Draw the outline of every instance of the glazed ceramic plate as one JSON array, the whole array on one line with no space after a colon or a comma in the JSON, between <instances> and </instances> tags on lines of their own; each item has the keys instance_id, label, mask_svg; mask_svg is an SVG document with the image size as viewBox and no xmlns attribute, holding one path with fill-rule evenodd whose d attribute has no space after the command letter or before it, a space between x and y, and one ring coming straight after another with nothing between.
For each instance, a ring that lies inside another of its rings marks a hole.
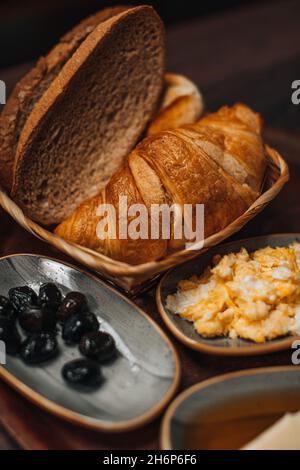
<instances>
[{"instance_id":1,"label":"glazed ceramic plate","mask_svg":"<svg viewBox=\"0 0 300 470\"><path fill-rule=\"evenodd\" d=\"M300 366L287 366L255 369L232 373L213 378L197 384L186 390L177 397L169 407L164 417L161 430L161 445L163 449L168 450L195 449L200 450L231 450L239 449L251 441L274 423L287 412L294 412L300 410Z\"/></svg>"},{"instance_id":2,"label":"glazed ceramic plate","mask_svg":"<svg viewBox=\"0 0 300 470\"><path fill-rule=\"evenodd\" d=\"M269 246L286 246L295 241L300 242L300 234L277 234L275 235L256 237L220 245L213 248L198 257L167 272L160 282L156 293L157 305L163 319L167 326L178 339L187 346L193 349L207 353L221 355L248 355L265 354L271 352L289 348L295 339L295 336L290 336L282 337L260 344L241 339L220 338L205 338L200 336L194 329L192 323L183 319L178 315L174 315L166 306L166 300L168 295L176 293L178 281L189 278L193 275L200 275L211 262L214 255L218 254L223 255L233 252L238 252L243 246L250 252Z\"/></svg>"},{"instance_id":3,"label":"glazed ceramic plate","mask_svg":"<svg viewBox=\"0 0 300 470\"><path fill-rule=\"evenodd\" d=\"M72 289L86 294L90 309L98 316L102 329L112 334L116 342L119 353L115 361L103 366L104 383L96 391L76 391L61 378L61 369L65 362L80 356L77 347L67 347L58 336L60 352L57 358L39 366L27 366L19 358L8 356L6 365L0 368L0 376L31 401L52 413L74 423L94 429L113 431L128 430L144 424L154 418L173 396L179 381L179 364L175 350L160 328L141 310L112 288L93 277L75 268L52 259L34 255L16 255L0 259L0 294L7 295L9 288L26 284L37 291L41 283L55 282L65 294Z\"/></svg>"}]
</instances>

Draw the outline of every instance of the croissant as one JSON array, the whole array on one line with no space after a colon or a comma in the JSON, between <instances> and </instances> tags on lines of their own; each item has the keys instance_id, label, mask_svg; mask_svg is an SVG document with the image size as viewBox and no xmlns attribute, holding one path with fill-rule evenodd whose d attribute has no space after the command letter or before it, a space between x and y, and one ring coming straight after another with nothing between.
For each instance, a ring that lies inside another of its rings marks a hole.
<instances>
[{"instance_id":1,"label":"croissant","mask_svg":"<svg viewBox=\"0 0 300 470\"><path fill-rule=\"evenodd\" d=\"M176 223L176 213L172 215L170 237L164 237L158 226L158 238L144 237L121 237L119 227L111 226L117 222L121 210L119 203L121 196L126 196L128 208L135 203L145 205L149 224L148 236L150 232L151 218L150 214L152 205L163 204L170 206L175 203L178 208L188 204L193 206L192 225L195 221L195 205L204 203L204 236L206 237L222 229L239 216L251 205L258 196L261 189L266 163L263 143L261 134L262 124L259 115L243 104L237 104L232 107L223 107L215 113L209 114L194 124L190 124L174 129L169 129L146 137L130 154L123 168L114 175L104 190L97 196L85 202L74 212L72 216L57 226L54 233L69 241L92 249L115 259L132 264L137 264L159 259L172 251L185 247L186 238L178 239L174 237L174 227ZM103 204L109 204L115 208L116 218L112 220L106 237L99 237L97 229L101 217L98 209ZM128 211L126 216L128 225L135 219Z\"/></svg>"}]
</instances>

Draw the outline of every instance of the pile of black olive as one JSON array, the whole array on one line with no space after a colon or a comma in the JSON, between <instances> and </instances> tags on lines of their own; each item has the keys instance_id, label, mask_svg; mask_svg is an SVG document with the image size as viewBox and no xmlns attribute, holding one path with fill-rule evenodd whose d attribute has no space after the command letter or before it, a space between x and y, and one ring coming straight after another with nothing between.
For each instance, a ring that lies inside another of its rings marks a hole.
<instances>
[{"instance_id":1,"label":"pile of black olive","mask_svg":"<svg viewBox=\"0 0 300 470\"><path fill-rule=\"evenodd\" d=\"M103 380L100 363L107 361L116 356L116 347L114 339L107 333L99 330L100 324L95 314L89 311L87 300L84 294L74 291L70 292L63 298L62 293L54 283L47 283L40 286L38 295L28 285L9 289L8 298L0 295L0 340L5 341L7 354L19 355L26 364L39 364L56 357L59 351L57 339L57 335L60 331L65 344L72 345L78 344L80 353L86 358L79 358L66 363L62 370L62 375L66 381L74 385L97 386L101 384ZM21 337L25 335L25 340Z\"/></svg>"}]
</instances>

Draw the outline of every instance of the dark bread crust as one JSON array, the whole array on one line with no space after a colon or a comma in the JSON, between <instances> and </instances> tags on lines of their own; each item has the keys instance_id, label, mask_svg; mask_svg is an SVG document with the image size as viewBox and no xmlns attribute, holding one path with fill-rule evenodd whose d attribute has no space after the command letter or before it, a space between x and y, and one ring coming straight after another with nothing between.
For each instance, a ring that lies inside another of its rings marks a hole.
<instances>
[{"instance_id":1,"label":"dark bread crust","mask_svg":"<svg viewBox=\"0 0 300 470\"><path fill-rule=\"evenodd\" d=\"M85 19L61 38L59 42L50 52L47 56L40 58L34 67L18 82L10 96L0 116L0 183L7 191L11 190L13 179L13 170L15 161L16 149L19 138L27 118L32 110L34 106L56 77L62 68L84 40L95 28L99 24L126 10L131 7L125 6L115 6L117 7L107 8Z\"/></svg>"}]
</instances>

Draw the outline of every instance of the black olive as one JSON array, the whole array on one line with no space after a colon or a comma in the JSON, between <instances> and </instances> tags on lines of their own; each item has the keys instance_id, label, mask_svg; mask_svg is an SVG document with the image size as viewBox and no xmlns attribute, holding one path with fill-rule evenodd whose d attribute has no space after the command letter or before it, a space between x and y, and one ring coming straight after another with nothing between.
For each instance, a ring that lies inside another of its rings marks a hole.
<instances>
[{"instance_id":1,"label":"black olive","mask_svg":"<svg viewBox=\"0 0 300 470\"><path fill-rule=\"evenodd\" d=\"M32 305L36 305L37 303L37 296L35 292L28 286L20 286L22 287L17 287L9 289L9 296L10 300L13 305L14 309L18 312L20 312L25 309L26 306L31 304Z\"/></svg>"},{"instance_id":2,"label":"black olive","mask_svg":"<svg viewBox=\"0 0 300 470\"><path fill-rule=\"evenodd\" d=\"M55 326L56 322L55 314L51 308L47 307L41 308L40 306L32 305L28 305L19 315L19 322L21 326L25 331L30 332L36 332L53 330Z\"/></svg>"},{"instance_id":3,"label":"black olive","mask_svg":"<svg viewBox=\"0 0 300 470\"><path fill-rule=\"evenodd\" d=\"M43 307L47 307L52 309L56 312L62 301L62 295L60 291L54 283L46 283L41 285L40 290L39 288L38 305L39 305Z\"/></svg>"},{"instance_id":4,"label":"black olive","mask_svg":"<svg viewBox=\"0 0 300 470\"><path fill-rule=\"evenodd\" d=\"M14 321L16 317L16 312L12 304L9 299L3 296L0 296L0 317L2 317L6 318L12 322L14 322Z\"/></svg>"},{"instance_id":5,"label":"black olive","mask_svg":"<svg viewBox=\"0 0 300 470\"><path fill-rule=\"evenodd\" d=\"M103 378L101 370L99 364L87 359L76 359L67 363L63 366L62 373L63 378L68 382L72 384L77 385L98 386L103 382Z\"/></svg>"},{"instance_id":6,"label":"black olive","mask_svg":"<svg viewBox=\"0 0 300 470\"><path fill-rule=\"evenodd\" d=\"M94 331L86 334L82 338L80 342L79 349L82 354L90 358L97 359L102 361L106 361L110 359L115 356L116 352L116 348L114 339L111 335L105 332L98 331Z\"/></svg>"},{"instance_id":7,"label":"black olive","mask_svg":"<svg viewBox=\"0 0 300 470\"><path fill-rule=\"evenodd\" d=\"M58 350L58 344L55 336L53 333L45 332L40 332L42 333L37 333L30 336L23 342L20 351L20 355L24 362L28 364L36 364L41 363L53 357L57 354Z\"/></svg>"},{"instance_id":8,"label":"black olive","mask_svg":"<svg viewBox=\"0 0 300 470\"><path fill-rule=\"evenodd\" d=\"M4 317L0 317L0 340L4 342L5 343L6 351L9 354L13 355L17 354L20 348L21 344L21 338L16 328L11 322L10 320Z\"/></svg>"},{"instance_id":9,"label":"black olive","mask_svg":"<svg viewBox=\"0 0 300 470\"><path fill-rule=\"evenodd\" d=\"M94 331L98 331L99 327L99 323L97 317L93 313L89 312L79 312L74 314L66 319L63 325L62 334L62 338L68 343L78 343L84 334Z\"/></svg>"},{"instance_id":10,"label":"black olive","mask_svg":"<svg viewBox=\"0 0 300 470\"><path fill-rule=\"evenodd\" d=\"M74 291L68 293L59 308L57 314L59 321L63 321L67 318L76 313L86 310L87 306L87 300L84 294Z\"/></svg>"}]
</instances>

